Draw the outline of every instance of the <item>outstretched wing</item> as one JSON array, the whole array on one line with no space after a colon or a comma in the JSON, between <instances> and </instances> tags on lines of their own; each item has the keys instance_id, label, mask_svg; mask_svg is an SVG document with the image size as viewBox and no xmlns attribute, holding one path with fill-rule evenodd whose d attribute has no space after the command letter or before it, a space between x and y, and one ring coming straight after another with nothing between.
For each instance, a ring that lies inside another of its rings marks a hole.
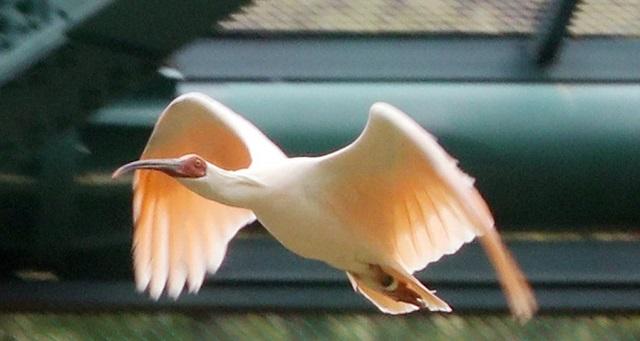
<instances>
[{"instance_id":1,"label":"outstretched wing","mask_svg":"<svg viewBox=\"0 0 640 341\"><path fill-rule=\"evenodd\" d=\"M496 269L512 309L516 315L526 318L535 311L535 299L521 272L500 239L494 227L494 220L485 202L473 184L473 180L459 169L455 160L449 156L430 134L425 131L414 121L395 107L384 103L376 103L371 107L369 120L363 133L354 143L326 157L320 164L324 174L333 174L335 193L331 193L332 206L339 215L340 210L346 210L341 216L354 220L349 224L353 229L354 237L364 242L377 254L392 255L393 262L409 273L422 269L429 263L436 261L444 255L454 253L464 244L479 236L483 245Z\"/></svg>"},{"instance_id":2,"label":"outstretched wing","mask_svg":"<svg viewBox=\"0 0 640 341\"><path fill-rule=\"evenodd\" d=\"M171 297L178 297L187 282L189 291L198 291L207 271L213 273L218 269L225 255L227 244L240 228L256 219L250 210L226 206L203 198L191 192L171 177L160 172L139 170L134 174L134 200L133 211L134 219L133 250L135 277L138 290L143 291L148 288L151 296L157 299L165 289ZM276 146L253 125L223 105L202 94L190 93L178 97L168 105L157 122L141 158L172 158L191 153L198 154L210 162L224 169L235 170L272 162L286 157Z\"/></svg>"}]
</instances>

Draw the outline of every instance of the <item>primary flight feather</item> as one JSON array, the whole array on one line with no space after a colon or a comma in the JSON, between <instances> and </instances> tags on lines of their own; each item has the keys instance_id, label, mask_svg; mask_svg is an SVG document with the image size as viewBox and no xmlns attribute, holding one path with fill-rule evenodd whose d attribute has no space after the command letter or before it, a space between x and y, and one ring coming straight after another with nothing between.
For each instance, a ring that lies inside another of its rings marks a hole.
<instances>
[{"instance_id":1,"label":"primary flight feather","mask_svg":"<svg viewBox=\"0 0 640 341\"><path fill-rule=\"evenodd\" d=\"M463 173L435 139L403 112L386 103L376 103L371 107L367 125L358 139L341 150L319 157L287 158L280 149L254 126L225 106L202 94L190 93L178 97L164 111L156 125L140 160L123 166L115 172L114 177L134 169L134 265L137 288L142 291L148 289L151 296L157 298L164 292L175 298L186 288L193 293L199 289L207 272L215 273L223 260L228 242L240 228L257 218L268 231L287 248L300 256L320 260L345 271L353 287L384 312L395 314L426 308L436 311L450 311L449 306L418 281L412 274L478 237L496 270L513 314L522 319L530 318L536 309L534 296L522 273L495 230L493 218L485 202L473 185L473 179Z\"/></svg>"}]
</instances>

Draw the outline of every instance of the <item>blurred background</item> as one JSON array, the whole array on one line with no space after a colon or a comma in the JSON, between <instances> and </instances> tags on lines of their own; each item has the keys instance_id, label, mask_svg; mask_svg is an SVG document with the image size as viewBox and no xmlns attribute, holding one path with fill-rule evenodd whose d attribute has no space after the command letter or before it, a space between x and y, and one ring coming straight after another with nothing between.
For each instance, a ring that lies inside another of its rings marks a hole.
<instances>
[{"instance_id":1,"label":"blurred background","mask_svg":"<svg viewBox=\"0 0 640 341\"><path fill-rule=\"evenodd\" d=\"M287 0L135 0L0 0L0 339L339 339L372 340L406 337L441 339L568 339L591 340L640 338L640 100L640 0L537 0L533 1ZM199 294L155 301L135 292L131 271L131 178L112 180L109 175L120 164L137 159L161 110L176 95L195 90L216 98L252 121L291 156L323 154L351 142L363 128L371 103L384 100L402 108L436 136L472 176L492 208L499 228L535 288L541 312L524 327L511 320L495 277L481 249L475 242L422 271L418 277L453 306L453 314L416 313L399 317L385 316L352 290L343 274L317 262L301 259L280 246L256 224L242 230L229 247L228 256L217 275L209 278Z\"/></svg>"}]
</instances>

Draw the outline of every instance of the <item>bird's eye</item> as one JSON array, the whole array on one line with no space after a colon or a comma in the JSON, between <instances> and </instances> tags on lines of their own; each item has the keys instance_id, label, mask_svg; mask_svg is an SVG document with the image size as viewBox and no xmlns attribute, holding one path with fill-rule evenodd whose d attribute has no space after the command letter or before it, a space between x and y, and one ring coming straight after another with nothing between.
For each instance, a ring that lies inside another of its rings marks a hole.
<instances>
[{"instance_id":1,"label":"bird's eye","mask_svg":"<svg viewBox=\"0 0 640 341\"><path fill-rule=\"evenodd\" d=\"M195 162L195 166L198 168L200 168L202 165L203 164L201 160L200 159L196 159Z\"/></svg>"}]
</instances>

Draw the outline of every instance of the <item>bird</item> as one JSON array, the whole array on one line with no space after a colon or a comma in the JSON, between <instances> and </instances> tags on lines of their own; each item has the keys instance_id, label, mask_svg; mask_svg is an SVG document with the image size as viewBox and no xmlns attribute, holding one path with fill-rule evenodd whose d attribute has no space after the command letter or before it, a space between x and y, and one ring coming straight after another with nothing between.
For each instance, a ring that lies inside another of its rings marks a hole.
<instances>
[{"instance_id":1,"label":"bird","mask_svg":"<svg viewBox=\"0 0 640 341\"><path fill-rule=\"evenodd\" d=\"M354 290L370 301L384 313L401 314L423 309L450 313L450 306L419 281L413 274L446 255L453 254L464 244L478 238L495 269L511 313L523 322L532 317L537 308L534 294L523 273L501 239L488 206L474 185L474 180L460 169L456 160L441 147L435 138L404 112L388 103L376 102L371 107L365 129L353 142L342 148L322 156L287 157L278 146L250 122L223 104L202 93L193 92L178 96L164 110L156 123L140 159L124 165L113 173L114 178L133 171L133 267L137 290L157 299L164 293L175 299L184 291L197 294L208 272L214 275L224 259L228 243L241 228L257 219L266 230L287 249L302 257L321 261L345 273Z\"/></svg>"}]
</instances>

